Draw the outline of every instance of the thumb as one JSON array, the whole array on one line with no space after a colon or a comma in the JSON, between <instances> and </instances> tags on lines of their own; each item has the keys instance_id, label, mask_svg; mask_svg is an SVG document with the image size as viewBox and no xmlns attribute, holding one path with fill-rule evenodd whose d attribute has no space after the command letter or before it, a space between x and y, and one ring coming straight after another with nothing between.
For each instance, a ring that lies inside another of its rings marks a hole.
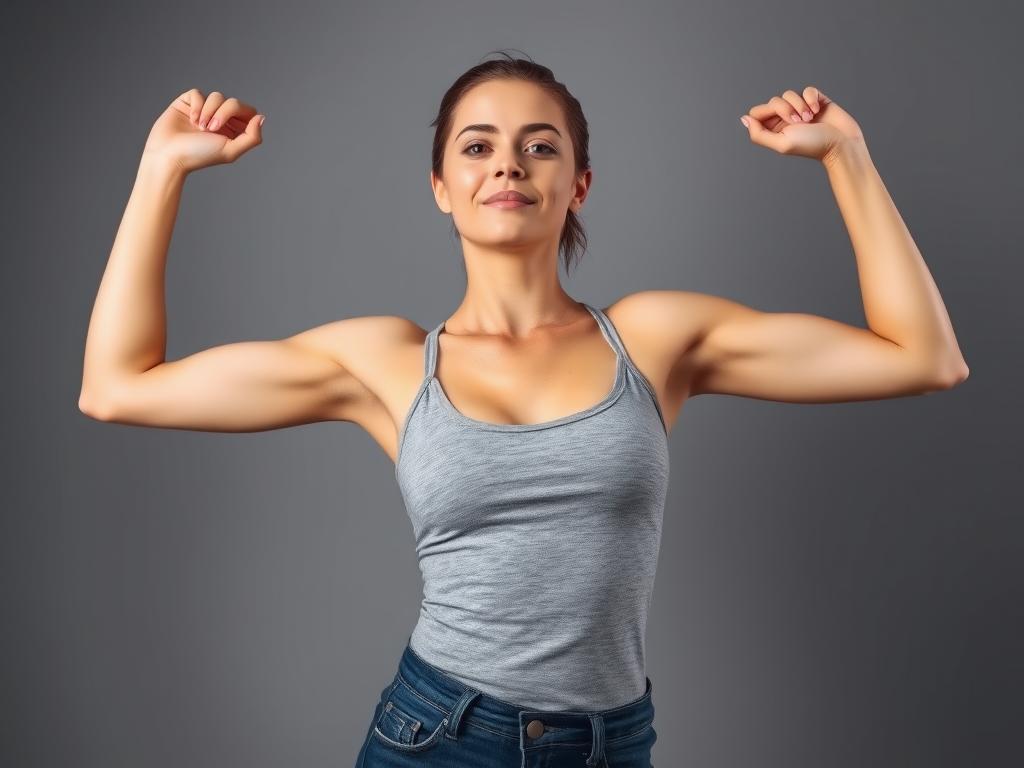
<instances>
[{"instance_id":1,"label":"thumb","mask_svg":"<svg viewBox=\"0 0 1024 768\"><path fill-rule=\"evenodd\" d=\"M740 117L741 122L747 127L750 139L755 143L762 146L768 147L778 152L782 152L785 139L781 134L764 128L761 122L749 114L746 114Z\"/></svg>"},{"instance_id":2,"label":"thumb","mask_svg":"<svg viewBox=\"0 0 1024 768\"><path fill-rule=\"evenodd\" d=\"M266 115L255 114L248 122L244 131L226 142L223 152L228 161L232 162L252 148L262 143L262 124Z\"/></svg>"}]
</instances>

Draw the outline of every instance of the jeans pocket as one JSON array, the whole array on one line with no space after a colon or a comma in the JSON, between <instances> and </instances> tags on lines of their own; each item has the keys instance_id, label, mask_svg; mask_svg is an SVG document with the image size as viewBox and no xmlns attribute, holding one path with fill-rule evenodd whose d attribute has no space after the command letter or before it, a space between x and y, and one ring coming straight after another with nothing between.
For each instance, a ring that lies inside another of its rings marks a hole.
<instances>
[{"instance_id":1,"label":"jeans pocket","mask_svg":"<svg viewBox=\"0 0 1024 768\"><path fill-rule=\"evenodd\" d=\"M384 703L380 714L373 727L373 735L379 742L392 749L402 752L420 752L434 747L442 741L445 729L449 721L448 713L420 700L400 682L393 689Z\"/></svg>"}]
</instances>

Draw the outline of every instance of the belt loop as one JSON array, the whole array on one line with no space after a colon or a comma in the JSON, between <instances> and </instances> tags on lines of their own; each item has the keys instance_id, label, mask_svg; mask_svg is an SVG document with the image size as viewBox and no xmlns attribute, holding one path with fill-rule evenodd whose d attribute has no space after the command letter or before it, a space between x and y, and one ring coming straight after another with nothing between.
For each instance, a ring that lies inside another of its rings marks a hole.
<instances>
[{"instance_id":1,"label":"belt loop","mask_svg":"<svg viewBox=\"0 0 1024 768\"><path fill-rule=\"evenodd\" d=\"M604 724L602 715L598 714L589 714L589 718L592 726L592 751L590 755L587 759L586 764L589 768L606 764L604 760Z\"/></svg>"},{"instance_id":2,"label":"belt loop","mask_svg":"<svg viewBox=\"0 0 1024 768\"><path fill-rule=\"evenodd\" d=\"M471 688L467 688L465 692L459 698L449 717L449 721L445 733L446 737L456 740L458 739L458 728L464 712L473 701L483 693Z\"/></svg>"}]
</instances>

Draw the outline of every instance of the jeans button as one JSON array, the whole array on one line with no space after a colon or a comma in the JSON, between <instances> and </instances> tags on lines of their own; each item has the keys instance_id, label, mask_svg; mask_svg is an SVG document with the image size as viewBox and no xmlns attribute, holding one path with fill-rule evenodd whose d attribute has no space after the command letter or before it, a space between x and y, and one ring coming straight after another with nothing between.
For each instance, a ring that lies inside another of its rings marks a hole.
<instances>
[{"instance_id":1,"label":"jeans button","mask_svg":"<svg viewBox=\"0 0 1024 768\"><path fill-rule=\"evenodd\" d=\"M527 725L526 732L529 737L535 739L540 737L544 732L544 726L541 720L533 720Z\"/></svg>"}]
</instances>

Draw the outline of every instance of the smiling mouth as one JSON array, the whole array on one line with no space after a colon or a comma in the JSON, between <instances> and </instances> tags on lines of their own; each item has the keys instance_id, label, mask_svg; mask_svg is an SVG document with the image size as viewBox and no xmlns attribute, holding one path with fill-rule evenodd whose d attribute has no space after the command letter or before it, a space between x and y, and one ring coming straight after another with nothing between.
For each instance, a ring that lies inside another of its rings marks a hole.
<instances>
[{"instance_id":1,"label":"smiling mouth","mask_svg":"<svg viewBox=\"0 0 1024 768\"><path fill-rule=\"evenodd\" d=\"M523 208L531 205L534 203L525 202L518 200L513 200L503 199L485 203L486 206L504 209Z\"/></svg>"}]
</instances>

